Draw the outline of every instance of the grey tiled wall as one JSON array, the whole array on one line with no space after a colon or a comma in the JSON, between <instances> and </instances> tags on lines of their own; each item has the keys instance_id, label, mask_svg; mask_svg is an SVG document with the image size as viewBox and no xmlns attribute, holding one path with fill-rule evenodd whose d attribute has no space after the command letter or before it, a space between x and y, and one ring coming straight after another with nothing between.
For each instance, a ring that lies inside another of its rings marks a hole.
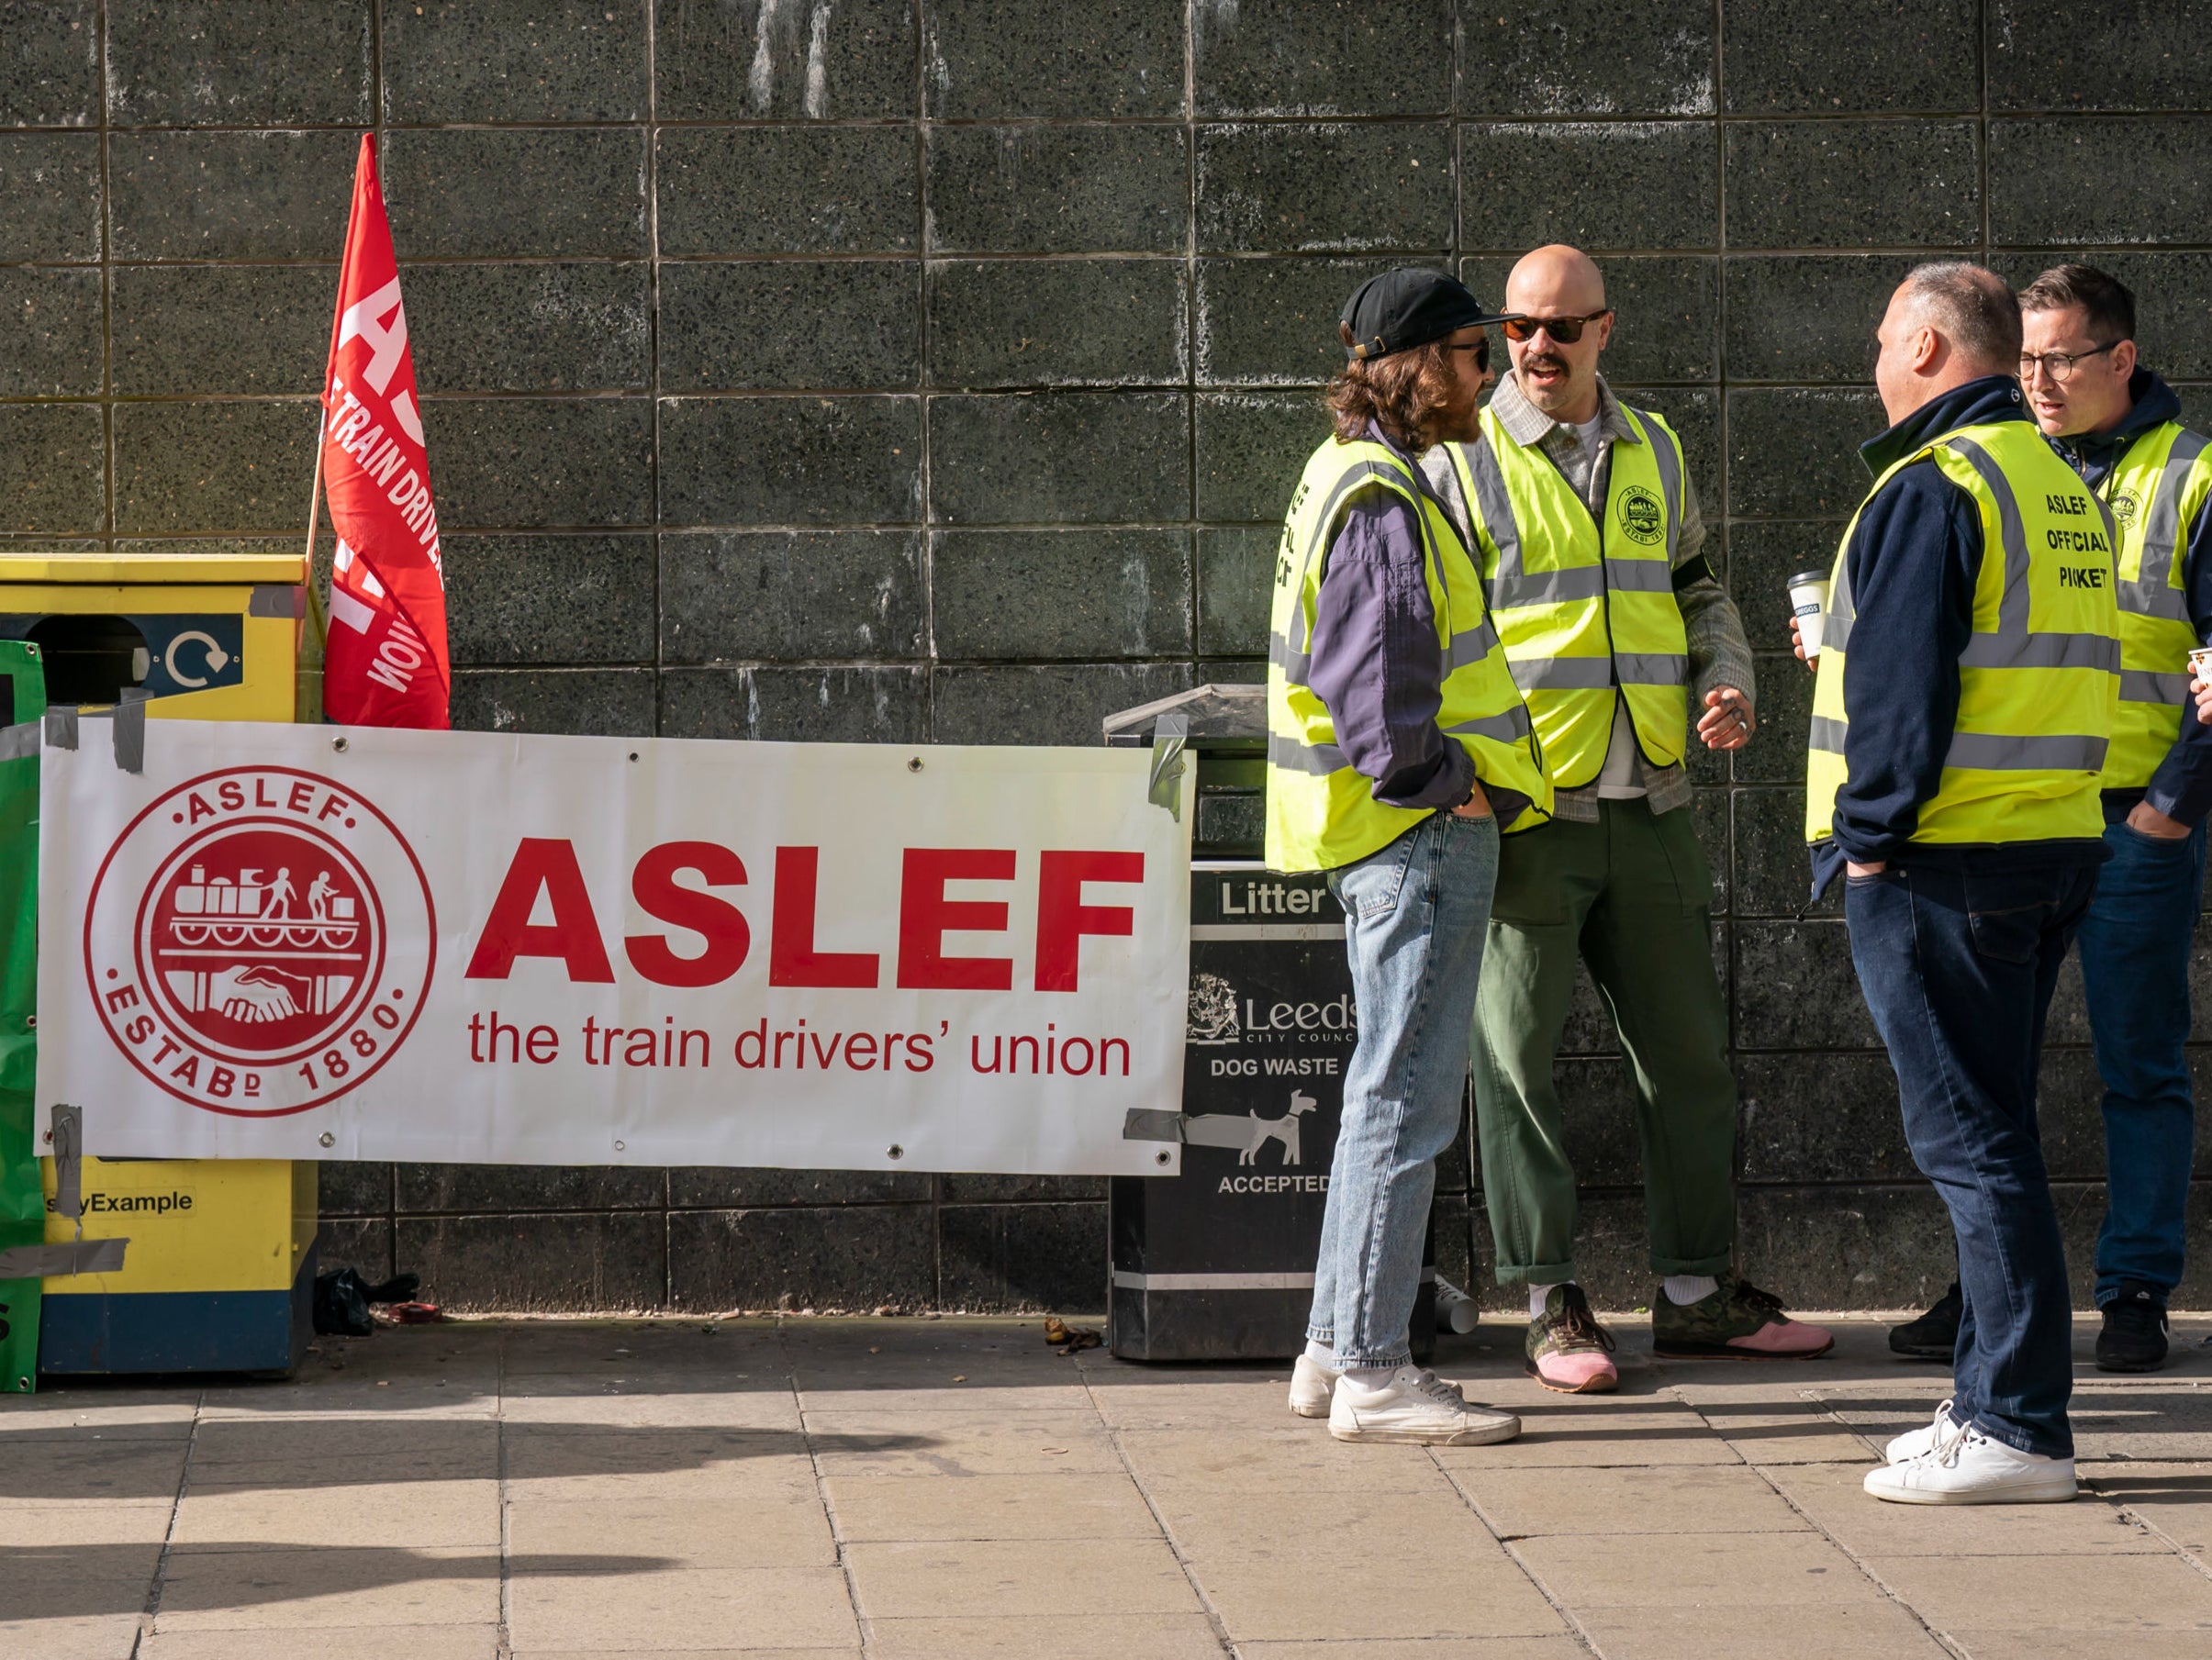
<instances>
[{"instance_id":1,"label":"grey tiled wall","mask_svg":"<svg viewBox=\"0 0 2212 1660\"><path fill-rule=\"evenodd\" d=\"M1622 318L1610 373L1677 423L1761 658L1764 736L1735 766L1701 762L1699 819L1724 894L1715 923L1744 1088L1745 1260L1802 1303L1894 1305L1948 1276L1944 1228L1910 1166L1832 908L1796 919L1804 677L1782 656L1782 577L1825 556L1864 482L1852 448L1880 424L1868 343L1886 287L1917 256L1965 252L2024 277L2061 250L2094 249L2143 292L2147 358L2212 407L2212 250L2201 183L2212 165L2195 0L1111 0L1077 9L1006 0L0 0L0 538L90 546L296 544L306 510L313 414L357 134L380 132L452 579L458 719L476 727L708 737L1092 741L1099 714L1208 679L1257 675L1270 527L1311 445L1337 304L1360 276L1399 262L1457 265L1489 296L1531 242L1576 240L1602 254ZM419 1267L452 1303L546 1306L1096 1306L1103 1264L1098 1184L955 1177L328 1166L325 1200L341 1253ZM1592 1272L1606 1300L1645 1299L1633 1127L1603 1016L1585 999L1567 1072ZM2101 1204L2095 1078L2072 986L2057 1018L2044 1113L2077 1242ZM1488 1253L1461 1175L1445 1216L1448 1249Z\"/></svg>"}]
</instances>

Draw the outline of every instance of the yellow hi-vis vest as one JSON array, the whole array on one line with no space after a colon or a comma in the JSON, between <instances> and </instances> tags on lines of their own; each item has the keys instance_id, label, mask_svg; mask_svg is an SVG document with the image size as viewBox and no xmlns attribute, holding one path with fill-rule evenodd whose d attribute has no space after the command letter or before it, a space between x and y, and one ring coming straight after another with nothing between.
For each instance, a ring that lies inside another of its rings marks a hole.
<instances>
[{"instance_id":1,"label":"yellow hi-vis vest","mask_svg":"<svg viewBox=\"0 0 2212 1660\"><path fill-rule=\"evenodd\" d=\"M1336 745L1330 712L1308 683L1316 607L1328 554L1346 511L1360 493L1378 490L1397 496L1413 509L1423 531L1424 575L1446 669L1436 725L1467 749L1480 778L1528 797L1532 807L1503 830L1525 829L1549 816L1551 798L1529 721L1491 625L1471 560L1456 530L1415 471L1382 443L1343 443L1331 437L1311 457L1287 514L1276 567L1268 684L1268 740L1265 858L1270 869L1295 872L1339 867L1380 850L1432 813L1378 803L1369 780L1351 766Z\"/></svg>"},{"instance_id":2,"label":"yellow hi-vis vest","mask_svg":"<svg viewBox=\"0 0 2212 1660\"><path fill-rule=\"evenodd\" d=\"M1466 499L1492 614L1516 683L1522 688L1555 786L1569 790L1589 785L1604 765L1614 721L1616 696L1625 696L1638 742L1648 759L1665 767L1684 760L1688 720L1688 650L1671 579L1682 511L1682 461L1679 439L1659 416L1622 407L1644 441L1612 445L1608 492L1602 527L1549 458L1514 440L1488 407L1477 440L1447 448Z\"/></svg>"},{"instance_id":3,"label":"yellow hi-vis vest","mask_svg":"<svg viewBox=\"0 0 2212 1660\"><path fill-rule=\"evenodd\" d=\"M2130 446L2100 490L2117 522L2121 691L2117 721L2100 780L2102 788L2143 788L2179 737L2190 695L2187 653L2198 644L2186 605L2185 551L2191 531L2212 493L2212 457L2205 437L2171 421L2141 436Z\"/></svg>"},{"instance_id":4,"label":"yellow hi-vis vest","mask_svg":"<svg viewBox=\"0 0 2212 1660\"><path fill-rule=\"evenodd\" d=\"M2119 705L2119 615L2112 589L2112 521L2108 511L2029 422L2009 421L1960 427L1886 469L1868 495L1870 501L1899 469L1925 457L1974 500L1982 521L1984 551L1974 594L1971 638L1961 658L1961 702L1938 793L1921 807L1912 841L1933 845L2099 838L2104 829L2098 783ZM1855 613L1846 557L1864 501L1846 531L1832 571L1829 608L1823 624L1808 751L1806 838L1817 842L1831 835L1835 797L1848 776L1845 756L1848 651Z\"/></svg>"}]
</instances>

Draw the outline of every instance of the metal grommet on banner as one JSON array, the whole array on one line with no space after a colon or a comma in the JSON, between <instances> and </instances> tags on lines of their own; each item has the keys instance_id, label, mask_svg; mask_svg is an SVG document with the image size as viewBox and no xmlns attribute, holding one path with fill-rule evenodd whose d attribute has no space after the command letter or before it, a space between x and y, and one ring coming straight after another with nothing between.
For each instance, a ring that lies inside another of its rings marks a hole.
<instances>
[{"instance_id":1,"label":"metal grommet on banner","mask_svg":"<svg viewBox=\"0 0 2212 1660\"><path fill-rule=\"evenodd\" d=\"M620 1153L626 1151L626 1142L619 1139L614 1141L613 1145L614 1152Z\"/></svg>"},{"instance_id":2,"label":"metal grommet on banner","mask_svg":"<svg viewBox=\"0 0 2212 1660\"><path fill-rule=\"evenodd\" d=\"M334 1146L335 1137L333 1132L326 1131L318 1136L318 1144L325 1149Z\"/></svg>"},{"instance_id":3,"label":"metal grommet on banner","mask_svg":"<svg viewBox=\"0 0 2212 1660\"><path fill-rule=\"evenodd\" d=\"M902 1145L895 1143L889 1146L887 1151L888 1157L893 1160L899 1160L904 1156L904 1151Z\"/></svg>"},{"instance_id":4,"label":"metal grommet on banner","mask_svg":"<svg viewBox=\"0 0 2212 1660\"><path fill-rule=\"evenodd\" d=\"M1162 1150L1155 1153L1155 1161L1157 1165L1167 1165L1171 1161L1171 1153L1166 1150Z\"/></svg>"},{"instance_id":5,"label":"metal grommet on banner","mask_svg":"<svg viewBox=\"0 0 2212 1660\"><path fill-rule=\"evenodd\" d=\"M910 757L906 766L910 773L918 773L923 770L923 762L920 756Z\"/></svg>"},{"instance_id":6,"label":"metal grommet on banner","mask_svg":"<svg viewBox=\"0 0 2212 1660\"><path fill-rule=\"evenodd\" d=\"M629 761L635 763L640 760L640 753L637 752L630 752L628 757Z\"/></svg>"},{"instance_id":7,"label":"metal grommet on banner","mask_svg":"<svg viewBox=\"0 0 2212 1660\"><path fill-rule=\"evenodd\" d=\"M334 752L342 753L347 752L350 747L348 739L343 734L332 739L331 746Z\"/></svg>"}]
</instances>

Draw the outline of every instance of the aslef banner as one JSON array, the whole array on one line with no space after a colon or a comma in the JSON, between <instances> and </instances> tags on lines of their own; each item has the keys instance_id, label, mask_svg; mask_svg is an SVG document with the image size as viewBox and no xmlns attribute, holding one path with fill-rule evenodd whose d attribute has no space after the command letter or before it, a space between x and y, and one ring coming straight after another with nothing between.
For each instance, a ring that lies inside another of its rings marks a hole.
<instances>
[{"instance_id":1,"label":"aslef banner","mask_svg":"<svg viewBox=\"0 0 2212 1660\"><path fill-rule=\"evenodd\" d=\"M814 745L475 734L173 721L147 723L141 772L119 768L107 719L50 727L42 752L39 1101L83 1107L87 1150L104 1155L923 1169L1064 1174L1173 1174L1178 1148L1123 1137L1128 1110L1179 1102L1189 947L1189 816L1148 800L1150 752L1098 749Z\"/></svg>"}]
</instances>

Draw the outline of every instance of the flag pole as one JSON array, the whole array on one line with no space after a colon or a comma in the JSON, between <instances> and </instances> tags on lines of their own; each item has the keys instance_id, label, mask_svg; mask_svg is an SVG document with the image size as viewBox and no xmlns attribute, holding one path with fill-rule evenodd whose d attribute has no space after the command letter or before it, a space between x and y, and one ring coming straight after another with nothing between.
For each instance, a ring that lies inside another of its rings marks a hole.
<instances>
[{"instance_id":1,"label":"flag pole","mask_svg":"<svg viewBox=\"0 0 2212 1660\"><path fill-rule=\"evenodd\" d=\"M305 553L305 609L296 644L295 722L318 724L325 719L322 685L325 656L323 608L318 600L313 562L318 515L327 407L318 395L316 452Z\"/></svg>"}]
</instances>

